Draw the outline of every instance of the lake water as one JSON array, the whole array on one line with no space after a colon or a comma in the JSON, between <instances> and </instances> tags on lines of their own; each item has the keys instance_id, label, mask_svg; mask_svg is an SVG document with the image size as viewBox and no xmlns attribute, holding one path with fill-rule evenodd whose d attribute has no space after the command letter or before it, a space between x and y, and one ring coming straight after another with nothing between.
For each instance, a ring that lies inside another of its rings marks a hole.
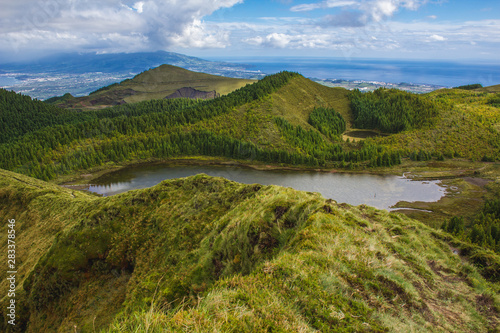
<instances>
[{"instance_id":1,"label":"lake water","mask_svg":"<svg viewBox=\"0 0 500 333\"><path fill-rule=\"evenodd\" d=\"M262 171L246 168L227 166L196 166L192 165L180 166L150 165L142 165L127 168L106 175L96 180L89 190L93 192L108 196L134 189L140 189L153 186L166 179L181 178L203 173L212 176L216 176L247 184L278 185L304 191L319 192L326 198L330 198L340 203L344 202L353 205L365 204L381 209L388 209L400 201L416 201L435 202L445 195L446 189L439 185L440 181L413 181L400 176L341 173L332 173L297 171Z\"/></svg>"},{"instance_id":2,"label":"lake water","mask_svg":"<svg viewBox=\"0 0 500 333\"><path fill-rule=\"evenodd\" d=\"M486 86L500 84L500 62L488 63L477 61L473 63L444 61L425 61L389 59L385 60L365 59L294 57L232 57L230 58L213 58L212 60L228 61L249 65L248 69L270 74L285 70L298 72L306 77L322 79L334 79L376 81L392 83L398 83L429 84L450 87L474 83L480 83Z\"/></svg>"}]
</instances>

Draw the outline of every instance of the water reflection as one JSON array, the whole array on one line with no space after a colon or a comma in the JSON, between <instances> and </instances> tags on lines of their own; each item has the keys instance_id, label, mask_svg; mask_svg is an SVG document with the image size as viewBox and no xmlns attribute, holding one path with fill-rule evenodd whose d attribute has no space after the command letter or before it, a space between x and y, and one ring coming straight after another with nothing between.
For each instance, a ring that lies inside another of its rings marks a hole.
<instances>
[{"instance_id":1,"label":"water reflection","mask_svg":"<svg viewBox=\"0 0 500 333\"><path fill-rule=\"evenodd\" d=\"M400 201L422 201L431 202L438 201L445 193L446 189L440 186L438 181L413 181L400 176L341 173L325 173L300 171L262 171L239 167L223 166L190 166L143 165L128 168L106 175L95 181L95 185L90 186L89 190L106 196L117 194L130 190L151 187L166 179L181 178L203 173L212 176L223 177L227 179L247 184L259 183L265 185L277 185L294 188L298 190L321 193L324 197L354 205L364 204L381 209L388 209Z\"/></svg>"}]
</instances>

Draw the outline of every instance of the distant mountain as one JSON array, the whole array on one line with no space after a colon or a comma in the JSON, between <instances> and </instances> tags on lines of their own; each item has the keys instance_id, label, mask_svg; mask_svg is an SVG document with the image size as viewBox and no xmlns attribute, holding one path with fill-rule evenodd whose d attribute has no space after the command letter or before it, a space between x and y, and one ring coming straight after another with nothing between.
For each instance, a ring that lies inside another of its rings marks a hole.
<instances>
[{"instance_id":1,"label":"distant mountain","mask_svg":"<svg viewBox=\"0 0 500 333\"><path fill-rule=\"evenodd\" d=\"M249 70L249 66L231 63L209 61L172 52L158 51L159 52L137 53L100 54L91 53L79 54L75 53L54 55L36 61L0 64L0 87L22 93L38 99L43 99L68 93L77 96L84 96L102 87L131 78L144 71L166 64L172 65L195 71L221 76L252 79L258 78L262 76L261 72Z\"/></svg>"},{"instance_id":2,"label":"distant mountain","mask_svg":"<svg viewBox=\"0 0 500 333\"><path fill-rule=\"evenodd\" d=\"M110 106L156 99L180 97L197 98L207 99L210 96L214 97L227 94L246 85L254 82L253 80L233 78L191 71L176 66L168 65L164 65L149 70L137 75L132 79L128 79L102 88L85 96L76 98L66 95L56 98L51 98L46 102L66 108L79 109L98 109ZM190 95L186 95L186 91L197 92Z\"/></svg>"},{"instance_id":3,"label":"distant mountain","mask_svg":"<svg viewBox=\"0 0 500 333\"><path fill-rule=\"evenodd\" d=\"M131 53L102 54L88 53L78 53L60 54L53 56L43 58L35 61L4 64L0 64L0 73L15 71L21 73L56 73L79 74L92 72L113 73L138 73L165 64L173 65L196 71L203 71L212 74L223 75L239 73L244 76L252 75L246 66L232 63L219 62L209 61L177 53L161 51L155 52Z\"/></svg>"}]
</instances>

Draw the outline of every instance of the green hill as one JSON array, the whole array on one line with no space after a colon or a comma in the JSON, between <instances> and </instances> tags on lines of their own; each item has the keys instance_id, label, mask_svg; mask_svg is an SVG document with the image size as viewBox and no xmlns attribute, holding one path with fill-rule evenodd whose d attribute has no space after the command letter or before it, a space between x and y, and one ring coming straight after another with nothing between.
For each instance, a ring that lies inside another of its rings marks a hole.
<instances>
[{"instance_id":1,"label":"green hill","mask_svg":"<svg viewBox=\"0 0 500 333\"><path fill-rule=\"evenodd\" d=\"M489 103L495 94L491 93L456 89L442 89L429 94L426 97L441 104L438 114L433 123L418 129L403 132L398 134L376 139L376 142L385 146L404 151L403 155L409 155L414 152L424 151L435 157L454 158L464 158L472 160L478 160L491 161L500 160L500 108Z\"/></svg>"},{"instance_id":2,"label":"green hill","mask_svg":"<svg viewBox=\"0 0 500 333\"><path fill-rule=\"evenodd\" d=\"M169 161L173 159L212 159L219 163L230 161L264 168L268 166L364 172L401 173L410 171L431 179L481 177L480 183L499 180L500 140L500 111L497 93L457 89L444 89L422 96L385 88L365 95L340 88L329 88L313 82L296 73L281 72L212 100L162 99L131 103L99 110L79 112L49 108L41 113L39 122L34 122L40 102L14 94L16 104L27 106L5 117L2 125L12 133L17 129L22 130L0 145L0 167L40 179L58 182L73 180L83 174L104 172L130 164ZM406 212L436 227L456 215L465 216L470 224L485 202L499 195L495 185L470 187L465 179L459 184L449 184L450 188L457 188L458 196L449 196L436 206L406 203L407 207L420 209ZM162 81L161 73L169 72L160 70L144 73L143 82ZM24 116L33 126L22 127ZM176 80L183 76L184 70L179 70ZM192 74L199 78L204 75Z\"/></svg>"},{"instance_id":3,"label":"green hill","mask_svg":"<svg viewBox=\"0 0 500 333\"><path fill-rule=\"evenodd\" d=\"M57 129L62 125L71 125L105 119L111 119L119 117L123 117L138 116L145 113L165 112L172 108L181 108L185 106L194 104L195 101L178 100L164 101L162 110L130 108L125 107L111 108L95 111L78 112L49 105L41 101L34 100L27 96L3 89L0 89L0 144L8 143L17 141L25 135L50 127ZM72 98L65 95L65 99Z\"/></svg>"},{"instance_id":4,"label":"green hill","mask_svg":"<svg viewBox=\"0 0 500 333\"><path fill-rule=\"evenodd\" d=\"M187 103L182 100L155 100L126 105L94 112L95 114L112 113L117 117L105 119L96 118L90 121L49 128L31 133L11 144L0 146L0 167L44 179L50 179L79 170L102 166L112 162L125 162L134 160L163 159L172 157L205 155L264 162L281 163L315 167L340 165L347 162L380 165L398 164L400 159L397 151L390 151L372 145L354 144L344 144L340 138L328 137L309 124L309 116L318 106L328 113L349 116L346 90L323 87L294 73L283 72L263 79L254 84L239 89L230 94L208 101ZM314 123L320 129L322 123Z\"/></svg>"},{"instance_id":5,"label":"green hill","mask_svg":"<svg viewBox=\"0 0 500 333\"><path fill-rule=\"evenodd\" d=\"M496 93L500 92L500 85L492 85L494 86L490 86L477 89L479 91L483 91Z\"/></svg>"},{"instance_id":6,"label":"green hill","mask_svg":"<svg viewBox=\"0 0 500 333\"><path fill-rule=\"evenodd\" d=\"M406 217L363 206L353 207L322 198L319 194L302 192L275 186L245 185L203 175L163 182L155 187L103 198L53 185L15 173L0 170L0 215L6 219L16 219L17 323L15 328L7 324L4 315L0 331L59 332L156 332L165 331L213 332L267 332L271 331L308 332L395 332L422 331L485 332L498 330L500 305L499 300L500 259L497 255L454 239L450 235L432 229ZM1 307L5 308L8 301L6 271L0 271ZM3 222L0 232L6 236L9 227ZM7 253L4 241L0 251Z\"/></svg>"},{"instance_id":7,"label":"green hill","mask_svg":"<svg viewBox=\"0 0 500 333\"><path fill-rule=\"evenodd\" d=\"M239 88L252 83L256 80L239 79L213 75L191 71L178 67L170 65L163 65L137 75L134 78L102 88L84 97L70 98L66 95L62 97L49 99L48 102L65 108L90 110L103 108L126 103L132 103L156 99L161 99L174 93L179 89L188 87L205 92L216 91L216 94L225 95Z\"/></svg>"}]
</instances>

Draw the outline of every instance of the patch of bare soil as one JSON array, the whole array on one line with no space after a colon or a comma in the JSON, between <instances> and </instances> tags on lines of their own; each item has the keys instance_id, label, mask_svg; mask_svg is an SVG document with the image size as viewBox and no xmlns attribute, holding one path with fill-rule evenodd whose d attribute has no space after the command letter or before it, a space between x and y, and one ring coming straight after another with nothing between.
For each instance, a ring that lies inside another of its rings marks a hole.
<instances>
[{"instance_id":1,"label":"patch of bare soil","mask_svg":"<svg viewBox=\"0 0 500 333\"><path fill-rule=\"evenodd\" d=\"M464 177L463 179L469 183L476 186L483 187L488 184L492 180L482 178L472 177Z\"/></svg>"}]
</instances>

